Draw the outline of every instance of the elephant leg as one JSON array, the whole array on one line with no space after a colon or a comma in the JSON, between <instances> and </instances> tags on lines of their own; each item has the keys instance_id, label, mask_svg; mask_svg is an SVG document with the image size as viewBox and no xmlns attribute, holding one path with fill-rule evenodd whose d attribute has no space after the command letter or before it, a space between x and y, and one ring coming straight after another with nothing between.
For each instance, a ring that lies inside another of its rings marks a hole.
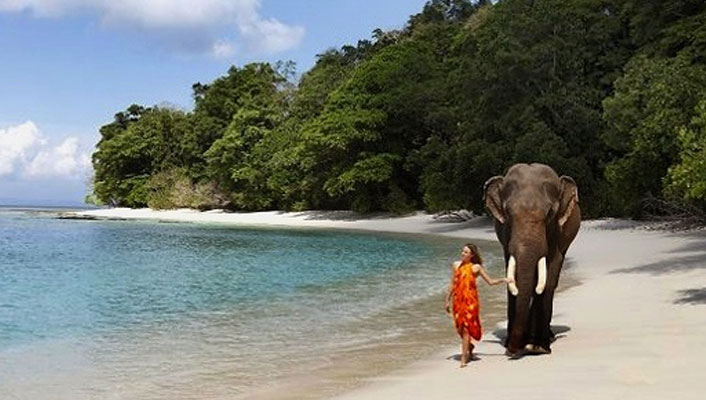
<instances>
[{"instance_id":1,"label":"elephant leg","mask_svg":"<svg viewBox=\"0 0 706 400\"><path fill-rule=\"evenodd\" d=\"M544 295L535 295L532 300L530 311L530 317L529 321L528 338L527 342L530 344L537 344L537 342L542 335L541 331L543 324L542 314L544 311L543 301Z\"/></svg>"},{"instance_id":2,"label":"elephant leg","mask_svg":"<svg viewBox=\"0 0 706 400\"><path fill-rule=\"evenodd\" d=\"M553 291L546 288L542 295L537 295L533 297L528 327L527 350L533 354L543 354L551 352L550 345L550 337L549 324L546 312L548 307L551 308L551 303L553 299Z\"/></svg>"},{"instance_id":3,"label":"elephant leg","mask_svg":"<svg viewBox=\"0 0 706 400\"><path fill-rule=\"evenodd\" d=\"M510 339L513 326L515 318L515 309L516 297L514 296L508 291L507 294L508 298L507 315L507 327L506 336L504 340L504 346L507 347Z\"/></svg>"},{"instance_id":4,"label":"elephant leg","mask_svg":"<svg viewBox=\"0 0 706 400\"><path fill-rule=\"evenodd\" d=\"M559 253L549 261L549 271L546 288L541 297L541 307L538 311L538 321L539 332L536 344L549 351L551 342L554 338L554 334L551 330L551 322L553 315L553 300L555 291L557 286L564 257Z\"/></svg>"},{"instance_id":5,"label":"elephant leg","mask_svg":"<svg viewBox=\"0 0 706 400\"><path fill-rule=\"evenodd\" d=\"M536 316L537 326L537 335L536 339L533 343L550 353L551 351L550 346L552 333L551 333L550 327L553 309L553 305L554 289L550 288L546 288L544 293L540 296L538 296L538 307Z\"/></svg>"}]
</instances>

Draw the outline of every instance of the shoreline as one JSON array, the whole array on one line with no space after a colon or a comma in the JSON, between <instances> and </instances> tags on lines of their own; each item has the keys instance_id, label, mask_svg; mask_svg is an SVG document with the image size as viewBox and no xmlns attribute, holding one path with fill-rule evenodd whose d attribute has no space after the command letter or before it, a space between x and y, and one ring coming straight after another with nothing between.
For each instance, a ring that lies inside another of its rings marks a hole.
<instances>
[{"instance_id":1,"label":"shoreline","mask_svg":"<svg viewBox=\"0 0 706 400\"><path fill-rule=\"evenodd\" d=\"M79 211L61 212L59 218L65 219L122 221L131 220L150 220L162 222L215 223L235 226L309 228L340 229L379 232L421 234L463 238L467 236L469 228L473 229L474 238L486 240L497 241L489 218L479 217L466 222L450 222L433 219L431 215L419 211L406 216L394 216L387 214L377 214L370 216L360 216L350 211L313 211L291 212L274 211L254 212L225 212L221 210L201 211L190 209L164 210L117 208Z\"/></svg>"},{"instance_id":2,"label":"shoreline","mask_svg":"<svg viewBox=\"0 0 706 400\"><path fill-rule=\"evenodd\" d=\"M568 251L566 266L582 284L567 288L555 297L553 325L558 333L550 356L528 357L512 361L503 355L503 349L489 327L475 350L481 359L460 370L454 357L458 352L457 346L441 350L437 354L408 366L362 382L361 386L341 395L340 399L395 398L455 398L468 395L537 398L661 398L666 396L684 399L702 398L706 389L702 374L706 356L703 344L706 334L706 232L669 232L644 229L650 225L624 220L598 220L584 222L577 238ZM165 211L118 209L101 209L71 213L76 216L101 219L144 219L174 222L212 222L238 226L306 227L435 235L497 241L489 219L481 218L457 223L438 221L423 212L401 217L382 215L361 217L349 212L282 212L228 213L216 211L175 210Z\"/></svg>"}]
</instances>

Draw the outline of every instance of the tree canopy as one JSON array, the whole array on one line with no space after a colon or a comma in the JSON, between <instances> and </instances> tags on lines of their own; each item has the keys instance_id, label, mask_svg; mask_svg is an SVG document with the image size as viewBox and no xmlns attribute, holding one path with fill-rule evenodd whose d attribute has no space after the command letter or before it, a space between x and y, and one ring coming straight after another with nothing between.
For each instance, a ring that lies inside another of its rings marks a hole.
<instances>
[{"instance_id":1,"label":"tree canopy","mask_svg":"<svg viewBox=\"0 0 706 400\"><path fill-rule=\"evenodd\" d=\"M93 156L95 175L92 195L104 203L134 207L226 207L239 210L290 209L344 209L403 212L416 209L435 211L465 208L481 212L483 182L517 162L544 162L576 180L582 192L582 209L590 216L642 216L644 199L654 197L706 210L706 24L706 4L695 0L636 1L632 0L506 0L502 1L430 0L397 31L375 30L370 38L319 54L315 65L293 82L293 63L255 63L232 68L209 84L193 84L194 110L187 112L166 108L132 105L100 129L101 139Z\"/></svg>"}]
</instances>

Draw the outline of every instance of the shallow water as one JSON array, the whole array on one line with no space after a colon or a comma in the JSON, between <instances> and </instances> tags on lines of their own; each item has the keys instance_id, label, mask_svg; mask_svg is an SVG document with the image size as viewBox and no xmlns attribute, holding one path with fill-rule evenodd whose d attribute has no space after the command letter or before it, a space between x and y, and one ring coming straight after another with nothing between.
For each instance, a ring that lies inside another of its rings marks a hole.
<instances>
[{"instance_id":1,"label":"shallow water","mask_svg":"<svg viewBox=\"0 0 706 400\"><path fill-rule=\"evenodd\" d=\"M426 356L443 345L459 343L451 322L442 309L452 260L456 259L463 240L423 236L316 230L235 228L219 225L136 222L56 220L52 214L0 209L0 352L0 398L54 399L113 398L169 399L255 397L278 398L322 398L352 387L365 379ZM499 320L505 290L480 285L484 322ZM496 244L479 242L492 276L501 275Z\"/></svg>"}]
</instances>

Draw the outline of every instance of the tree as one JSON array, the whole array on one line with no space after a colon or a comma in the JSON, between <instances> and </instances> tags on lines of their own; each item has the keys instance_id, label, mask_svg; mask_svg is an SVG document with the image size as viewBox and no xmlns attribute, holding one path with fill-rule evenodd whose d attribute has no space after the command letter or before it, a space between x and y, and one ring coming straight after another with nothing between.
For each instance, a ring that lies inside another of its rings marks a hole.
<instances>
[{"instance_id":1,"label":"tree","mask_svg":"<svg viewBox=\"0 0 706 400\"><path fill-rule=\"evenodd\" d=\"M599 200L592 197L598 187L605 148L598 139L605 123L601 120L601 101L612 89L611 76L616 77L629 54L623 50L626 40L620 16L601 1L566 2L551 0L529 2L508 0L492 6L481 7L467 21L454 40L454 57L450 58L454 66L449 75L446 90L453 95L447 102L456 105L453 120L457 127L435 137L420 153L425 167L422 182L426 206L436 210L440 207L470 208L479 211L483 209L481 188L485 180L517 162L546 161L561 173L573 176L587 195L581 199L590 215L599 213ZM448 165L463 166L447 170ZM438 193L439 188L444 188L445 193Z\"/></svg>"},{"instance_id":2,"label":"tree","mask_svg":"<svg viewBox=\"0 0 706 400\"><path fill-rule=\"evenodd\" d=\"M706 65L693 63L687 54L680 54L673 58L638 56L631 60L626 69L625 75L616 81L616 93L604 101L605 112L604 117L610 126L602 137L614 152L614 159L606 167L606 177L618 200L618 212L639 216L641 212L640 201L647 197L662 197L663 182L669 168L677 162L679 151L678 131L693 119L695 107L706 91Z\"/></svg>"},{"instance_id":3,"label":"tree","mask_svg":"<svg viewBox=\"0 0 706 400\"><path fill-rule=\"evenodd\" d=\"M421 202L418 186L420 170L412 153L423 145L430 132L447 124L441 117L445 98L442 84L448 72L446 60L453 35L458 26L420 26L399 41L378 50L355 68L345 82L328 96L322 113L302 126L302 147L299 153L307 160L306 167L312 183L325 190L324 204L361 210L383 209L402 212L418 207Z\"/></svg>"},{"instance_id":4,"label":"tree","mask_svg":"<svg viewBox=\"0 0 706 400\"><path fill-rule=\"evenodd\" d=\"M574 0L506 0L497 2L460 0L431 0L399 30L374 29L371 38L320 53L314 66L293 84L294 63L255 63L232 68L212 82L193 84L194 111L187 113L163 107L132 106L116 114L113 122L102 127L95 157L94 192L100 201L122 205L218 207L226 205L239 209L340 209L405 211L422 207L431 211L463 208L483 211L482 188L485 180L517 162L544 162L562 174L572 175L582 190L582 212L587 216L641 214L641 199L651 197L699 205L703 200L699 159L703 154L703 102L706 97L706 2L693 0L640 1Z\"/></svg>"},{"instance_id":5,"label":"tree","mask_svg":"<svg viewBox=\"0 0 706 400\"><path fill-rule=\"evenodd\" d=\"M689 125L681 128L678 133L679 155L678 162L670 167L668 173L666 191L670 197L679 201L696 205L706 212L706 98L701 100L695 108L695 114Z\"/></svg>"},{"instance_id":6,"label":"tree","mask_svg":"<svg viewBox=\"0 0 706 400\"><path fill-rule=\"evenodd\" d=\"M278 85L284 80L269 64L249 64L242 69L238 81L240 85L236 88L239 93L237 109L223 136L215 141L204 155L208 163L209 176L217 182L220 188L229 193L234 206L243 209L265 209L273 206L276 201L276 194L268 190L265 166L268 158L268 150L259 146L260 142L276 128L284 116L284 106L282 94L278 89Z\"/></svg>"},{"instance_id":7,"label":"tree","mask_svg":"<svg viewBox=\"0 0 706 400\"><path fill-rule=\"evenodd\" d=\"M186 116L181 111L156 108L146 108L132 105L125 112L117 113L113 122L102 127L100 131L102 136L92 157L94 169L94 192L100 201L107 204L134 207L146 206L149 198L149 191L146 186L146 182L153 173L179 165L182 159L180 144L184 131Z\"/></svg>"}]
</instances>

